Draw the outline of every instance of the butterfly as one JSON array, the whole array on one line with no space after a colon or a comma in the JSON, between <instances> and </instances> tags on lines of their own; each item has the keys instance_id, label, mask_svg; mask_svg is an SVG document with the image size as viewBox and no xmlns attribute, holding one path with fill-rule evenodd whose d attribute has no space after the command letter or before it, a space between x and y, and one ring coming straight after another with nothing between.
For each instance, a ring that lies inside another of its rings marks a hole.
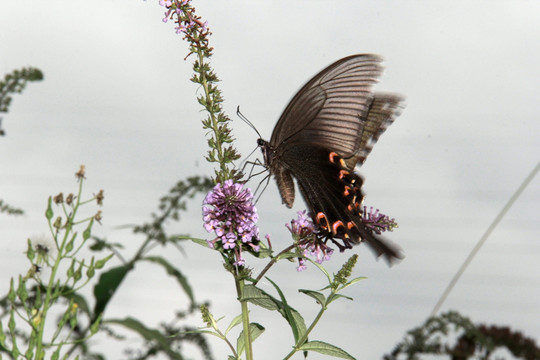
<instances>
[{"instance_id":1,"label":"butterfly","mask_svg":"<svg viewBox=\"0 0 540 360\"><path fill-rule=\"evenodd\" d=\"M361 189L364 179L354 172L356 165L362 165L379 137L400 113L403 97L393 94L374 93L372 89L382 72L381 57L371 54L360 54L346 57L335 62L317 74L298 91L283 112L274 129L269 142L259 138L257 142L263 153L265 165L276 180L283 203L291 209L295 198L294 177L314 221L320 230L319 234L335 243L342 251L362 242L366 243L378 257L382 255L390 262L403 257L399 247L375 233L362 222L364 194Z\"/></svg>"}]
</instances>

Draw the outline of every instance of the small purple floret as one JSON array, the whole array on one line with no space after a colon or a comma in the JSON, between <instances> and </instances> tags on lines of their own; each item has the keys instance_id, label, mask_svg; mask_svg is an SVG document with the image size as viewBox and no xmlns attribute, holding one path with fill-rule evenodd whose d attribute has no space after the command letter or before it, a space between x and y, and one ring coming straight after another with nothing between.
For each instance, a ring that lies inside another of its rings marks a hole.
<instances>
[{"instance_id":1,"label":"small purple floret","mask_svg":"<svg viewBox=\"0 0 540 360\"><path fill-rule=\"evenodd\" d=\"M299 247L302 251L302 255L306 257L310 256L315 258L318 263L329 260L333 252L333 249L329 247L324 239L319 236L317 228L310 218L306 216L306 211L302 211L298 212L298 218L291 220L290 224L285 224L293 236ZM299 257L299 266L297 267L297 271L301 271L306 270L305 259Z\"/></svg>"}]
</instances>

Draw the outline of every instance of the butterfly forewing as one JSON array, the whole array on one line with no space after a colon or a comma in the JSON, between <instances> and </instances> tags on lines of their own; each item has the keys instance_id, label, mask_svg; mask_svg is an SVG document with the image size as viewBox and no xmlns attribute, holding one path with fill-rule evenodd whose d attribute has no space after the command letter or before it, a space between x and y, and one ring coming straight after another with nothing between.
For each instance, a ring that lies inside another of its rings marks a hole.
<instances>
[{"instance_id":1,"label":"butterfly forewing","mask_svg":"<svg viewBox=\"0 0 540 360\"><path fill-rule=\"evenodd\" d=\"M362 203L364 196L361 187L364 180L353 171L357 163L362 164L378 138L394 120L399 113L401 97L393 94L374 94L371 89L382 71L380 64L381 60L377 55L351 55L329 66L314 77L294 96L277 123L269 143L259 138L267 166L276 179L283 202L291 208L294 200L294 185L292 178L296 178L311 215L325 238L330 239L342 249L349 248L354 244L364 241L379 255L383 255L390 261L401 256L399 248L377 235L362 222Z\"/></svg>"},{"instance_id":2,"label":"butterfly forewing","mask_svg":"<svg viewBox=\"0 0 540 360\"><path fill-rule=\"evenodd\" d=\"M290 102L282 115L275 128L270 141L270 146L281 151L286 151L288 144L302 142L314 142L321 143L346 157L355 154L360 142L360 134L363 124L359 119L365 118L372 100L371 88L383 70L380 65L381 60L378 56L368 54L351 56L340 60L323 70L307 83Z\"/></svg>"}]
</instances>

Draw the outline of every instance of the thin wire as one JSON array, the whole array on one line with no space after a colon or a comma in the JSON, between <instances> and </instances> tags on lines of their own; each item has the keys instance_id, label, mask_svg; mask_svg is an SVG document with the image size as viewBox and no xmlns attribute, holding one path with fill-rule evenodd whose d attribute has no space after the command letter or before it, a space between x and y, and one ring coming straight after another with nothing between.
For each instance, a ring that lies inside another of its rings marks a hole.
<instances>
[{"instance_id":1,"label":"thin wire","mask_svg":"<svg viewBox=\"0 0 540 360\"><path fill-rule=\"evenodd\" d=\"M480 249L481 247L505 215L536 175L540 169L540 161L515 192L493 221L470 253L454 276L434 307L430 315L432 317L436 315L459 279Z\"/></svg>"}]
</instances>

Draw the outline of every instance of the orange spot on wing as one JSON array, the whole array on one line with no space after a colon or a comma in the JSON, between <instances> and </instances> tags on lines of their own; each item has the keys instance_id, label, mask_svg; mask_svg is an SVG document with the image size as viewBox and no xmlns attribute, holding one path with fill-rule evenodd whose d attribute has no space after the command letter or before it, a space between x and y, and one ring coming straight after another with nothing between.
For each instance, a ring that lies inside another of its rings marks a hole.
<instances>
[{"instance_id":1,"label":"orange spot on wing","mask_svg":"<svg viewBox=\"0 0 540 360\"><path fill-rule=\"evenodd\" d=\"M333 234L336 235L338 233L339 227L344 227L344 225L342 221L340 220L336 221L332 224L332 226Z\"/></svg>"},{"instance_id":2,"label":"orange spot on wing","mask_svg":"<svg viewBox=\"0 0 540 360\"><path fill-rule=\"evenodd\" d=\"M350 174L349 171L344 170L340 170L339 175L339 179L342 179L346 176Z\"/></svg>"},{"instance_id":3,"label":"orange spot on wing","mask_svg":"<svg viewBox=\"0 0 540 360\"><path fill-rule=\"evenodd\" d=\"M318 212L315 218L315 219L317 223L322 229L327 230L328 230L329 226L329 224L325 214L322 212ZM324 224L320 221L323 220L323 218L325 223Z\"/></svg>"}]
</instances>

